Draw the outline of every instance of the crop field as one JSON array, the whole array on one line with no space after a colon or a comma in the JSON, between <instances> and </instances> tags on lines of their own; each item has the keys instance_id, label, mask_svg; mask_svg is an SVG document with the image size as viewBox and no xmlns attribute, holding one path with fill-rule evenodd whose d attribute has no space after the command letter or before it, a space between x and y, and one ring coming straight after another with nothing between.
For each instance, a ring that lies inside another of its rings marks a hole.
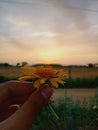
<instances>
[{"instance_id":1,"label":"crop field","mask_svg":"<svg viewBox=\"0 0 98 130\"><path fill-rule=\"evenodd\" d=\"M91 78L98 77L98 68L71 68L71 77L74 78ZM0 75L8 77L19 77L23 75L21 71L20 72L20 67L0 67ZM69 69L67 68L63 68L65 72L66 71L69 75Z\"/></svg>"},{"instance_id":2,"label":"crop field","mask_svg":"<svg viewBox=\"0 0 98 130\"><path fill-rule=\"evenodd\" d=\"M7 77L19 77L23 75L22 72L21 72L19 67L0 67L0 75Z\"/></svg>"},{"instance_id":3,"label":"crop field","mask_svg":"<svg viewBox=\"0 0 98 130\"><path fill-rule=\"evenodd\" d=\"M93 78L98 76L98 68L72 68L71 71L71 77L74 78ZM68 68L67 71L68 73Z\"/></svg>"}]
</instances>

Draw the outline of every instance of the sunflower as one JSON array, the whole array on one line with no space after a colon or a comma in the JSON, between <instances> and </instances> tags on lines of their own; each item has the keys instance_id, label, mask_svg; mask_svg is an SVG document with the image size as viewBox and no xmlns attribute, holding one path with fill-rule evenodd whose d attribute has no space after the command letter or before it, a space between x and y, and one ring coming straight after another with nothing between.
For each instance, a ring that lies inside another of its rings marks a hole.
<instances>
[{"instance_id":1,"label":"sunflower","mask_svg":"<svg viewBox=\"0 0 98 130\"><path fill-rule=\"evenodd\" d=\"M64 85L64 81L61 79L68 76L67 75L63 70L56 70L53 68L49 66L41 66L35 67L27 66L27 65L23 67L22 66L21 71L27 76L20 77L19 80L22 81L30 80L34 80L33 84L35 88L39 88L41 84L50 83L53 87L58 88L58 83Z\"/></svg>"}]
</instances>

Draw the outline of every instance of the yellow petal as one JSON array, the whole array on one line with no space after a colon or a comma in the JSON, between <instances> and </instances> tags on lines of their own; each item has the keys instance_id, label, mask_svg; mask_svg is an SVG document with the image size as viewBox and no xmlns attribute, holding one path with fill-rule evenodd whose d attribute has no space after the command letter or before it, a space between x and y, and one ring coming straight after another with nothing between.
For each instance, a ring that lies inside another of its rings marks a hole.
<instances>
[{"instance_id":1,"label":"yellow petal","mask_svg":"<svg viewBox=\"0 0 98 130\"><path fill-rule=\"evenodd\" d=\"M41 79L37 79L34 83L34 88L39 88L41 83Z\"/></svg>"},{"instance_id":2,"label":"yellow petal","mask_svg":"<svg viewBox=\"0 0 98 130\"><path fill-rule=\"evenodd\" d=\"M57 74L58 72L58 70L54 70L54 74Z\"/></svg>"},{"instance_id":3,"label":"yellow petal","mask_svg":"<svg viewBox=\"0 0 98 130\"><path fill-rule=\"evenodd\" d=\"M60 77L67 77L67 76L66 72L62 69L60 71L59 69L57 76Z\"/></svg>"},{"instance_id":4,"label":"yellow petal","mask_svg":"<svg viewBox=\"0 0 98 130\"><path fill-rule=\"evenodd\" d=\"M33 78L32 76L22 76L24 77L20 77L19 80L21 81L25 81L30 79L34 79Z\"/></svg>"},{"instance_id":5,"label":"yellow petal","mask_svg":"<svg viewBox=\"0 0 98 130\"><path fill-rule=\"evenodd\" d=\"M35 68L30 66L26 66L28 65L25 66L21 68L21 72L22 72L27 75L34 75L34 72Z\"/></svg>"},{"instance_id":6,"label":"yellow petal","mask_svg":"<svg viewBox=\"0 0 98 130\"><path fill-rule=\"evenodd\" d=\"M49 78L50 83L56 88L58 88L58 84L55 80L55 78L51 78L50 80Z\"/></svg>"},{"instance_id":7,"label":"yellow petal","mask_svg":"<svg viewBox=\"0 0 98 130\"><path fill-rule=\"evenodd\" d=\"M54 80L63 85L64 85L65 82L62 80L58 78L54 78L56 79Z\"/></svg>"},{"instance_id":8,"label":"yellow petal","mask_svg":"<svg viewBox=\"0 0 98 130\"><path fill-rule=\"evenodd\" d=\"M42 78L41 80L41 84L44 84L46 82L47 78Z\"/></svg>"},{"instance_id":9,"label":"yellow petal","mask_svg":"<svg viewBox=\"0 0 98 130\"><path fill-rule=\"evenodd\" d=\"M61 76L64 74L63 70L62 69L60 70L59 71L58 75Z\"/></svg>"}]
</instances>

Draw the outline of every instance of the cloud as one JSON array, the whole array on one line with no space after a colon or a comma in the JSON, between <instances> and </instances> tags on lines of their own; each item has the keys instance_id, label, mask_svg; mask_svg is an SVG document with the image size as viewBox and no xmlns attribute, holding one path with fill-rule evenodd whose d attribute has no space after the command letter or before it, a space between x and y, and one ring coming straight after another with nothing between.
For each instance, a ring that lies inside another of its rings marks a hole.
<instances>
[{"instance_id":1,"label":"cloud","mask_svg":"<svg viewBox=\"0 0 98 130\"><path fill-rule=\"evenodd\" d=\"M98 37L97 33L98 29L96 26L95 29L89 21L89 24L87 20L88 18L88 13L85 13L74 8L72 4L72 0L69 2L71 0L45 0L23 1L17 0L19 1L15 3L16 2L2 4L3 6L0 12L4 13L0 13L2 16L3 20L0 19L1 23L0 28L1 28L0 35L0 44L1 50L0 55L1 59L9 59L9 61L16 60L21 60L23 59L27 61L34 62L53 62L70 63L81 62L86 63L86 60L90 60L93 61L97 59L98 49ZM76 6L79 0L73 0L76 1ZM20 2L20 3L25 2L25 4L21 4L17 3ZM84 1L83 6L85 3L85 1L83 0ZM90 19L88 20L91 20L91 16Z\"/></svg>"},{"instance_id":2,"label":"cloud","mask_svg":"<svg viewBox=\"0 0 98 130\"><path fill-rule=\"evenodd\" d=\"M52 5L57 8L64 14L66 15L67 14L69 18L69 19L73 21L77 28L81 29L85 29L88 28L88 23L86 17L84 13L76 9L72 6L70 5L68 1L64 0L47 0L49 4L50 2L51 4Z\"/></svg>"},{"instance_id":3,"label":"cloud","mask_svg":"<svg viewBox=\"0 0 98 130\"><path fill-rule=\"evenodd\" d=\"M7 16L5 19L6 21L12 23L10 24L14 24L18 26L31 26L32 24L32 22L28 20L22 18L20 19L14 16Z\"/></svg>"}]
</instances>

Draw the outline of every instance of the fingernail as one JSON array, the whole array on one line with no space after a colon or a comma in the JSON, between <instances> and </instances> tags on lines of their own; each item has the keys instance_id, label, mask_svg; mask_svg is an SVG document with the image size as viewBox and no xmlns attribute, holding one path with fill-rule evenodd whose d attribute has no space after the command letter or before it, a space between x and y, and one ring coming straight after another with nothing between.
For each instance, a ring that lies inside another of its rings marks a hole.
<instances>
[{"instance_id":1,"label":"fingernail","mask_svg":"<svg viewBox=\"0 0 98 130\"><path fill-rule=\"evenodd\" d=\"M44 98L47 102L48 101L53 93L53 92L52 88L48 87L47 87L42 90L41 94Z\"/></svg>"}]
</instances>

